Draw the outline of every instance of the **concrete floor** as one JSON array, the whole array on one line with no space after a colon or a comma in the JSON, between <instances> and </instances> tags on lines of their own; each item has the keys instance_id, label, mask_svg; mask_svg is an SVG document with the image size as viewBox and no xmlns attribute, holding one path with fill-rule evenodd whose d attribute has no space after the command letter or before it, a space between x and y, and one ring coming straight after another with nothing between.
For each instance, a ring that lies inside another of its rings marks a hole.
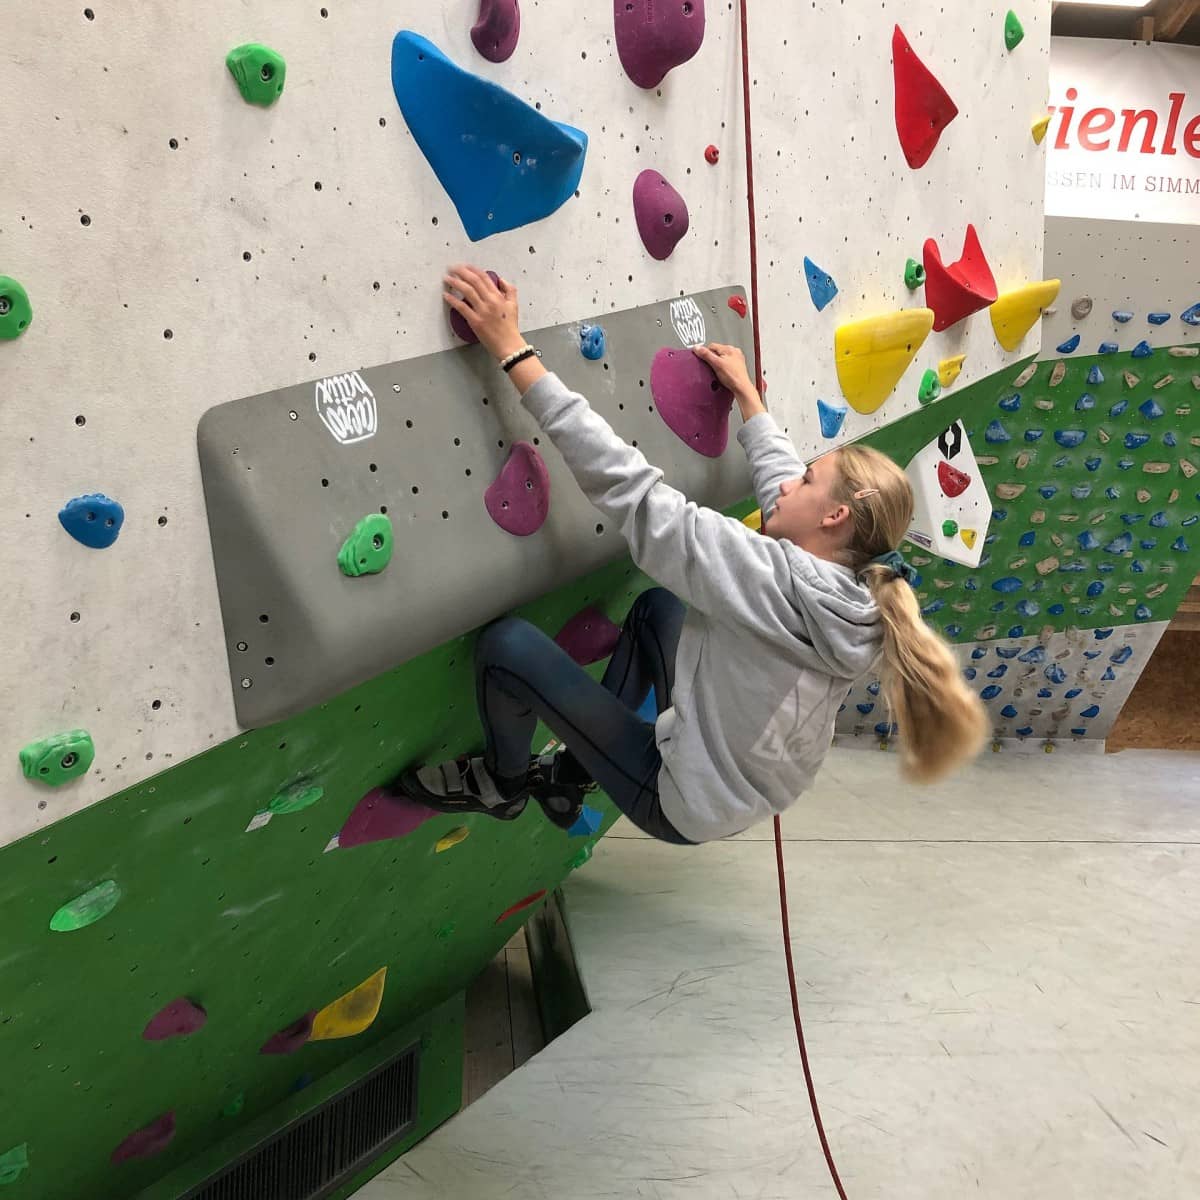
<instances>
[{"instance_id":1,"label":"concrete floor","mask_svg":"<svg viewBox=\"0 0 1200 1200\"><path fill-rule=\"evenodd\" d=\"M1161 1200L1200 1195L1200 934L1200 755L1129 751L1116 756L991 753L948 785L920 791L900 783L892 754L837 749L815 788L785 819L793 934L806 1028L826 1125L851 1200L924 1200L968 1196L991 1200ZM795 1043L780 945L771 829L723 843L682 850L647 841L626 826L614 830L567 888L569 918L594 1012L362 1190L362 1200L623 1198L777 1200L834 1196L812 1125Z\"/></svg>"}]
</instances>

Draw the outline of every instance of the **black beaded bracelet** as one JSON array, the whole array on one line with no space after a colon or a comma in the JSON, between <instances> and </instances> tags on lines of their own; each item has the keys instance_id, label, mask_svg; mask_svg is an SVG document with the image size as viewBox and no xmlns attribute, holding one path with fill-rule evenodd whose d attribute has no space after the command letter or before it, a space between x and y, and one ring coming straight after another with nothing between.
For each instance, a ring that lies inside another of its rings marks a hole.
<instances>
[{"instance_id":1,"label":"black beaded bracelet","mask_svg":"<svg viewBox=\"0 0 1200 1200\"><path fill-rule=\"evenodd\" d=\"M540 352L530 345L526 345L523 349L508 357L501 362L501 366L505 373L509 373L517 364L535 356L540 357Z\"/></svg>"}]
</instances>

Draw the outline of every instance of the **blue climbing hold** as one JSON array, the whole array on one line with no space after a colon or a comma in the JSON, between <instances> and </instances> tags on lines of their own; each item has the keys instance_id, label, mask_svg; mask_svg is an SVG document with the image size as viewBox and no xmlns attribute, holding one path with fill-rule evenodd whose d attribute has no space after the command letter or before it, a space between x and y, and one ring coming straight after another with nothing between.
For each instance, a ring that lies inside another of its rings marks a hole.
<instances>
[{"instance_id":1,"label":"blue climbing hold","mask_svg":"<svg viewBox=\"0 0 1200 1200\"><path fill-rule=\"evenodd\" d=\"M1081 500L1086 499L1091 496L1092 489L1091 485L1087 483L1072 485L1071 494L1074 499Z\"/></svg>"},{"instance_id":2,"label":"blue climbing hold","mask_svg":"<svg viewBox=\"0 0 1200 1200\"><path fill-rule=\"evenodd\" d=\"M977 591L979 587L979 582L977 578L973 577L968 577L963 583L964 590L971 591Z\"/></svg>"},{"instance_id":3,"label":"blue climbing hold","mask_svg":"<svg viewBox=\"0 0 1200 1200\"><path fill-rule=\"evenodd\" d=\"M1067 456L1063 455L1056 459L1053 464L1056 469L1065 469L1071 466L1071 459Z\"/></svg>"},{"instance_id":4,"label":"blue climbing hold","mask_svg":"<svg viewBox=\"0 0 1200 1200\"><path fill-rule=\"evenodd\" d=\"M806 256L804 260L805 275L812 301L818 311L822 311L834 298L838 293L838 288L832 277L814 263Z\"/></svg>"},{"instance_id":5,"label":"blue climbing hold","mask_svg":"<svg viewBox=\"0 0 1200 1200\"><path fill-rule=\"evenodd\" d=\"M1096 717L1100 714L1100 709L1098 705L1093 704L1080 712L1080 717L1087 719L1092 719Z\"/></svg>"},{"instance_id":6,"label":"blue climbing hold","mask_svg":"<svg viewBox=\"0 0 1200 1200\"><path fill-rule=\"evenodd\" d=\"M1041 439L1044 434L1044 430L1039 428L1030 428L1025 431L1025 440L1032 443Z\"/></svg>"},{"instance_id":7,"label":"blue climbing hold","mask_svg":"<svg viewBox=\"0 0 1200 1200\"><path fill-rule=\"evenodd\" d=\"M1040 606L1036 601L1028 599L1023 599L1015 606L1015 610L1021 617L1028 618L1035 616L1040 612Z\"/></svg>"},{"instance_id":8,"label":"blue climbing hold","mask_svg":"<svg viewBox=\"0 0 1200 1200\"><path fill-rule=\"evenodd\" d=\"M1001 715L1007 719L1013 719L1018 715L1018 711L1012 704L1006 704L1001 710Z\"/></svg>"},{"instance_id":9,"label":"blue climbing hold","mask_svg":"<svg viewBox=\"0 0 1200 1200\"><path fill-rule=\"evenodd\" d=\"M1019 648L1015 647L1008 647L997 645L995 651L997 657L1003 660L1016 658L1019 652Z\"/></svg>"},{"instance_id":10,"label":"blue climbing hold","mask_svg":"<svg viewBox=\"0 0 1200 1200\"><path fill-rule=\"evenodd\" d=\"M819 419L822 436L828 439L832 439L840 433L848 411L848 407L846 403L831 402L818 398L817 403Z\"/></svg>"},{"instance_id":11,"label":"blue climbing hold","mask_svg":"<svg viewBox=\"0 0 1200 1200\"><path fill-rule=\"evenodd\" d=\"M1106 381L1104 375L1098 364L1093 364L1089 371L1087 378L1088 384L1093 386L1102 384Z\"/></svg>"},{"instance_id":12,"label":"blue climbing hold","mask_svg":"<svg viewBox=\"0 0 1200 1200\"><path fill-rule=\"evenodd\" d=\"M1193 515L1181 521L1181 526L1186 528L1195 525L1200 519L1200 515Z\"/></svg>"},{"instance_id":13,"label":"blue climbing hold","mask_svg":"<svg viewBox=\"0 0 1200 1200\"><path fill-rule=\"evenodd\" d=\"M1142 549L1147 551L1154 550L1157 546L1157 539L1142 539L1139 544Z\"/></svg>"},{"instance_id":14,"label":"blue climbing hold","mask_svg":"<svg viewBox=\"0 0 1200 1200\"><path fill-rule=\"evenodd\" d=\"M1072 561L1060 565L1058 569L1059 573L1081 573L1087 570L1087 565L1079 561Z\"/></svg>"},{"instance_id":15,"label":"blue climbing hold","mask_svg":"<svg viewBox=\"0 0 1200 1200\"><path fill-rule=\"evenodd\" d=\"M1076 736L1081 737L1086 736L1088 732L1087 728L1080 727L1078 728L1072 728L1071 733Z\"/></svg>"},{"instance_id":16,"label":"blue climbing hold","mask_svg":"<svg viewBox=\"0 0 1200 1200\"><path fill-rule=\"evenodd\" d=\"M1115 565L1107 561L1103 561L1096 564L1096 569L1099 573L1106 574L1111 574L1115 569Z\"/></svg>"},{"instance_id":17,"label":"blue climbing hold","mask_svg":"<svg viewBox=\"0 0 1200 1200\"><path fill-rule=\"evenodd\" d=\"M1123 415L1126 411L1128 407L1128 400L1122 399L1112 405L1109 411L1109 416L1114 419Z\"/></svg>"},{"instance_id":18,"label":"blue climbing hold","mask_svg":"<svg viewBox=\"0 0 1200 1200\"><path fill-rule=\"evenodd\" d=\"M1005 443L1011 440L1011 436L999 420L995 419L990 422L985 431L985 441L989 444L1000 444Z\"/></svg>"},{"instance_id":19,"label":"blue climbing hold","mask_svg":"<svg viewBox=\"0 0 1200 1200\"><path fill-rule=\"evenodd\" d=\"M1048 681L1056 685L1060 685L1065 682L1067 677L1064 669L1058 663L1053 663L1046 667L1044 674Z\"/></svg>"},{"instance_id":20,"label":"blue climbing hold","mask_svg":"<svg viewBox=\"0 0 1200 1200\"><path fill-rule=\"evenodd\" d=\"M1121 310L1117 310L1112 313L1112 318L1116 323L1125 324L1132 320L1134 315L1131 311Z\"/></svg>"},{"instance_id":21,"label":"blue climbing hold","mask_svg":"<svg viewBox=\"0 0 1200 1200\"><path fill-rule=\"evenodd\" d=\"M1154 398L1150 397L1139 406L1139 410L1146 419L1151 420L1158 419L1164 415L1164 411Z\"/></svg>"},{"instance_id":22,"label":"blue climbing hold","mask_svg":"<svg viewBox=\"0 0 1200 1200\"><path fill-rule=\"evenodd\" d=\"M581 352L584 358L594 362L603 358L606 352L606 335L602 327L598 325L583 325L580 330Z\"/></svg>"},{"instance_id":23,"label":"blue climbing hold","mask_svg":"<svg viewBox=\"0 0 1200 1200\"><path fill-rule=\"evenodd\" d=\"M1086 431L1074 429L1067 430L1056 430L1054 436L1057 443L1065 449L1072 449L1078 447L1086 439Z\"/></svg>"},{"instance_id":24,"label":"blue climbing hold","mask_svg":"<svg viewBox=\"0 0 1200 1200\"><path fill-rule=\"evenodd\" d=\"M1048 614L1056 616L1062 616L1065 612L1065 606L1060 603L1056 603L1047 609Z\"/></svg>"},{"instance_id":25,"label":"blue climbing hold","mask_svg":"<svg viewBox=\"0 0 1200 1200\"><path fill-rule=\"evenodd\" d=\"M988 651L985 647L976 647L972 652L972 659L977 660L987 657Z\"/></svg>"},{"instance_id":26,"label":"blue climbing hold","mask_svg":"<svg viewBox=\"0 0 1200 1200\"><path fill-rule=\"evenodd\" d=\"M872 681L867 687L867 692L871 695L876 697L880 694L881 688L881 681Z\"/></svg>"},{"instance_id":27,"label":"blue climbing hold","mask_svg":"<svg viewBox=\"0 0 1200 1200\"><path fill-rule=\"evenodd\" d=\"M1181 318L1185 323L1191 326L1200 326L1200 302L1192 306L1182 313Z\"/></svg>"},{"instance_id":28,"label":"blue climbing hold","mask_svg":"<svg viewBox=\"0 0 1200 1200\"><path fill-rule=\"evenodd\" d=\"M1008 511L1004 509L997 509L993 511L992 518L994 522L1002 522L1008 519ZM986 557L985 559L981 560L981 565L985 565L988 560Z\"/></svg>"},{"instance_id":29,"label":"blue climbing hold","mask_svg":"<svg viewBox=\"0 0 1200 1200\"><path fill-rule=\"evenodd\" d=\"M1071 354L1079 347L1081 340L1081 335L1077 333L1057 346L1057 352L1061 354Z\"/></svg>"},{"instance_id":30,"label":"blue climbing hold","mask_svg":"<svg viewBox=\"0 0 1200 1200\"><path fill-rule=\"evenodd\" d=\"M1135 466L1136 464L1134 460L1127 458L1122 458L1117 461L1118 468L1122 470L1128 470Z\"/></svg>"},{"instance_id":31,"label":"blue climbing hold","mask_svg":"<svg viewBox=\"0 0 1200 1200\"><path fill-rule=\"evenodd\" d=\"M972 667L965 668L963 673L965 678L969 681L974 681L977 676L977 670Z\"/></svg>"},{"instance_id":32,"label":"blue climbing hold","mask_svg":"<svg viewBox=\"0 0 1200 1200\"><path fill-rule=\"evenodd\" d=\"M1076 402L1075 407L1075 411L1088 411L1094 408L1096 402L1093 394L1085 392L1080 395Z\"/></svg>"},{"instance_id":33,"label":"blue climbing hold","mask_svg":"<svg viewBox=\"0 0 1200 1200\"><path fill-rule=\"evenodd\" d=\"M1027 548L1034 545L1036 541L1036 531L1030 530L1020 536L1019 545L1024 548Z\"/></svg>"},{"instance_id":34,"label":"blue climbing hold","mask_svg":"<svg viewBox=\"0 0 1200 1200\"><path fill-rule=\"evenodd\" d=\"M1003 577L994 581L992 585L993 590L1005 594L1010 594L1020 590L1024 586L1023 581L1018 577L1013 576L1011 577Z\"/></svg>"},{"instance_id":35,"label":"blue climbing hold","mask_svg":"<svg viewBox=\"0 0 1200 1200\"><path fill-rule=\"evenodd\" d=\"M1174 448L1177 444L1176 434L1172 431L1167 431L1163 436L1162 440L1164 445L1169 448Z\"/></svg>"},{"instance_id":36,"label":"blue climbing hold","mask_svg":"<svg viewBox=\"0 0 1200 1200\"><path fill-rule=\"evenodd\" d=\"M1048 688L1043 688L1038 691L1037 695L1039 699L1048 699L1053 697L1053 691Z\"/></svg>"},{"instance_id":37,"label":"blue climbing hold","mask_svg":"<svg viewBox=\"0 0 1200 1200\"><path fill-rule=\"evenodd\" d=\"M1089 584L1085 592L1089 598L1096 598L1103 594L1105 590L1105 586L1103 582L1097 580Z\"/></svg>"},{"instance_id":38,"label":"blue climbing hold","mask_svg":"<svg viewBox=\"0 0 1200 1200\"><path fill-rule=\"evenodd\" d=\"M989 611L993 613L1001 613L1006 607L1006 601L1000 600L990 606Z\"/></svg>"},{"instance_id":39,"label":"blue climbing hold","mask_svg":"<svg viewBox=\"0 0 1200 1200\"><path fill-rule=\"evenodd\" d=\"M1150 357L1153 351L1151 347L1147 341L1143 340L1138 343L1131 352L1131 358L1140 359Z\"/></svg>"},{"instance_id":40,"label":"blue climbing hold","mask_svg":"<svg viewBox=\"0 0 1200 1200\"><path fill-rule=\"evenodd\" d=\"M1120 489L1114 486L1110 486L1105 488L1105 495L1107 499L1115 501L1115 500L1119 499L1121 494Z\"/></svg>"},{"instance_id":41,"label":"blue climbing hold","mask_svg":"<svg viewBox=\"0 0 1200 1200\"><path fill-rule=\"evenodd\" d=\"M962 627L957 624L949 624L944 629L944 635L948 638L957 638L962 632Z\"/></svg>"},{"instance_id":42,"label":"blue climbing hold","mask_svg":"<svg viewBox=\"0 0 1200 1200\"><path fill-rule=\"evenodd\" d=\"M1126 532L1117 536L1109 544L1104 547L1105 552L1111 554L1124 554L1132 549L1133 538L1131 533Z\"/></svg>"},{"instance_id":43,"label":"blue climbing hold","mask_svg":"<svg viewBox=\"0 0 1200 1200\"><path fill-rule=\"evenodd\" d=\"M983 700L991 700L1000 695L1003 689L997 685L989 685L983 689L980 694Z\"/></svg>"},{"instance_id":44,"label":"blue climbing hold","mask_svg":"<svg viewBox=\"0 0 1200 1200\"><path fill-rule=\"evenodd\" d=\"M588 837L594 835L600 828L603 822L603 813L584 804L577 819L567 831L569 837Z\"/></svg>"},{"instance_id":45,"label":"blue climbing hold","mask_svg":"<svg viewBox=\"0 0 1200 1200\"><path fill-rule=\"evenodd\" d=\"M1001 663L987 673L987 677L995 679L1004 677L1008 669L1007 664Z\"/></svg>"},{"instance_id":46,"label":"blue climbing hold","mask_svg":"<svg viewBox=\"0 0 1200 1200\"><path fill-rule=\"evenodd\" d=\"M1045 649L1042 645L1037 645L1020 654L1019 661L1028 665L1038 665L1045 661Z\"/></svg>"},{"instance_id":47,"label":"blue climbing hold","mask_svg":"<svg viewBox=\"0 0 1200 1200\"><path fill-rule=\"evenodd\" d=\"M885 722L875 724L874 731L879 737L886 737L896 732L896 726Z\"/></svg>"},{"instance_id":48,"label":"blue climbing hold","mask_svg":"<svg viewBox=\"0 0 1200 1200\"><path fill-rule=\"evenodd\" d=\"M1144 604L1139 604L1134 611L1134 616L1137 621L1146 621L1150 620L1153 614L1149 607Z\"/></svg>"},{"instance_id":49,"label":"blue climbing hold","mask_svg":"<svg viewBox=\"0 0 1200 1200\"><path fill-rule=\"evenodd\" d=\"M89 494L69 500L59 512L58 516L63 529L84 546L96 549L107 549L117 540L123 524L124 510L118 502L102 494Z\"/></svg>"},{"instance_id":50,"label":"blue climbing hold","mask_svg":"<svg viewBox=\"0 0 1200 1200\"><path fill-rule=\"evenodd\" d=\"M1082 616L1090 616L1094 611L1094 607L1090 605L1086 606L1082 606L1077 609L1077 615Z\"/></svg>"},{"instance_id":51,"label":"blue climbing hold","mask_svg":"<svg viewBox=\"0 0 1200 1200\"><path fill-rule=\"evenodd\" d=\"M1033 728L1029 726L1025 726L1019 728L1015 731L1020 738L1031 736L1034 732Z\"/></svg>"},{"instance_id":52,"label":"blue climbing hold","mask_svg":"<svg viewBox=\"0 0 1200 1200\"><path fill-rule=\"evenodd\" d=\"M1121 665L1128 661L1132 656L1133 650L1131 646L1126 645L1122 647L1110 657L1110 661L1116 665Z\"/></svg>"},{"instance_id":53,"label":"blue climbing hold","mask_svg":"<svg viewBox=\"0 0 1200 1200\"><path fill-rule=\"evenodd\" d=\"M1169 523L1167 515L1165 511L1158 511L1149 518L1149 525L1154 528L1166 528Z\"/></svg>"},{"instance_id":54,"label":"blue climbing hold","mask_svg":"<svg viewBox=\"0 0 1200 1200\"><path fill-rule=\"evenodd\" d=\"M1101 343L1098 349L1098 353L1109 355L1117 353L1119 349L1118 343L1105 341Z\"/></svg>"},{"instance_id":55,"label":"blue climbing hold","mask_svg":"<svg viewBox=\"0 0 1200 1200\"><path fill-rule=\"evenodd\" d=\"M943 598L938 598L921 609L922 616L932 616L946 607L946 602Z\"/></svg>"},{"instance_id":56,"label":"blue climbing hold","mask_svg":"<svg viewBox=\"0 0 1200 1200\"><path fill-rule=\"evenodd\" d=\"M1107 667L1101 677L1101 682L1108 682L1116 680L1116 675L1111 667Z\"/></svg>"},{"instance_id":57,"label":"blue climbing hold","mask_svg":"<svg viewBox=\"0 0 1200 1200\"><path fill-rule=\"evenodd\" d=\"M1188 542L1181 534L1171 546L1172 551L1183 553L1191 552Z\"/></svg>"},{"instance_id":58,"label":"blue climbing hold","mask_svg":"<svg viewBox=\"0 0 1200 1200\"><path fill-rule=\"evenodd\" d=\"M1064 699L1071 700L1082 694L1082 688L1077 687L1067 690L1064 694Z\"/></svg>"},{"instance_id":59,"label":"blue climbing hold","mask_svg":"<svg viewBox=\"0 0 1200 1200\"><path fill-rule=\"evenodd\" d=\"M1152 312L1148 314L1148 322L1153 325L1158 326L1166 324L1171 319L1171 314L1166 312Z\"/></svg>"},{"instance_id":60,"label":"blue climbing hold","mask_svg":"<svg viewBox=\"0 0 1200 1200\"><path fill-rule=\"evenodd\" d=\"M1021 406L1021 395L1018 393L1013 393L1001 398L998 402L998 406L1003 412L1012 413L1020 410Z\"/></svg>"},{"instance_id":61,"label":"blue climbing hold","mask_svg":"<svg viewBox=\"0 0 1200 1200\"><path fill-rule=\"evenodd\" d=\"M1090 457L1085 459L1084 466L1090 472L1094 472L1099 469L1103 462L1102 458L1098 457Z\"/></svg>"},{"instance_id":62,"label":"blue climbing hold","mask_svg":"<svg viewBox=\"0 0 1200 1200\"><path fill-rule=\"evenodd\" d=\"M1007 635L1010 638L1017 639L1025 636L1024 626L1017 625L1010 628Z\"/></svg>"},{"instance_id":63,"label":"blue climbing hold","mask_svg":"<svg viewBox=\"0 0 1200 1200\"><path fill-rule=\"evenodd\" d=\"M868 715L873 711L875 707L874 703L858 703L856 706L858 712L864 716Z\"/></svg>"},{"instance_id":64,"label":"blue climbing hold","mask_svg":"<svg viewBox=\"0 0 1200 1200\"><path fill-rule=\"evenodd\" d=\"M1095 640L1106 640L1111 637L1114 632L1114 628L1098 628L1093 631Z\"/></svg>"},{"instance_id":65,"label":"blue climbing hold","mask_svg":"<svg viewBox=\"0 0 1200 1200\"><path fill-rule=\"evenodd\" d=\"M1078 535L1077 542L1081 549L1085 551L1090 551L1095 549L1100 545L1099 541L1091 530L1085 530Z\"/></svg>"},{"instance_id":66,"label":"blue climbing hold","mask_svg":"<svg viewBox=\"0 0 1200 1200\"><path fill-rule=\"evenodd\" d=\"M1094 650L1090 651L1085 651L1084 654L1085 659L1091 660L1099 656L1103 652L1099 650Z\"/></svg>"},{"instance_id":67,"label":"blue climbing hold","mask_svg":"<svg viewBox=\"0 0 1200 1200\"><path fill-rule=\"evenodd\" d=\"M1150 435L1145 433L1137 432L1130 432L1125 435L1124 442L1125 448L1131 450L1139 449L1145 446L1150 440Z\"/></svg>"},{"instance_id":68,"label":"blue climbing hold","mask_svg":"<svg viewBox=\"0 0 1200 1200\"><path fill-rule=\"evenodd\" d=\"M584 166L588 139L583 131L549 119L510 92L457 66L428 40L410 31L401 31L393 40L391 70L394 94L414 138L456 208L470 239L474 241L548 217L575 194Z\"/></svg>"},{"instance_id":69,"label":"blue climbing hold","mask_svg":"<svg viewBox=\"0 0 1200 1200\"><path fill-rule=\"evenodd\" d=\"M1043 499L1048 500L1052 499L1057 493L1059 489L1056 485L1048 483L1040 485L1038 489L1039 493Z\"/></svg>"},{"instance_id":70,"label":"blue climbing hold","mask_svg":"<svg viewBox=\"0 0 1200 1200\"><path fill-rule=\"evenodd\" d=\"M1147 566L1139 560L1135 559L1131 561L1130 568L1131 572L1139 574L1145 573Z\"/></svg>"}]
</instances>

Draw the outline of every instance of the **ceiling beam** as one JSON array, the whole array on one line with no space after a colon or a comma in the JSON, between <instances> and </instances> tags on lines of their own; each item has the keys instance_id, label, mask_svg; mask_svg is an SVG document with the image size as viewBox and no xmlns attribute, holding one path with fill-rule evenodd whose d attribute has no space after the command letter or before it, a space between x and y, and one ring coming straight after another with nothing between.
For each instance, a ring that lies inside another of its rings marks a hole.
<instances>
[{"instance_id":1,"label":"ceiling beam","mask_svg":"<svg viewBox=\"0 0 1200 1200\"><path fill-rule=\"evenodd\" d=\"M1181 34L1190 20L1200 12L1200 0L1161 0L1156 12L1156 35L1159 40L1173 40Z\"/></svg>"}]
</instances>

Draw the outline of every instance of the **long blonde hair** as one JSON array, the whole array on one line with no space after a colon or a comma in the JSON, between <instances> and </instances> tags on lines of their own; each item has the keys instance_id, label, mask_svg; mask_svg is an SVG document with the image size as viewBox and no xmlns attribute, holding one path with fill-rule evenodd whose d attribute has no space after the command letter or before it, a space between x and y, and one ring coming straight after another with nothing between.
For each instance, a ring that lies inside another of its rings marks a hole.
<instances>
[{"instance_id":1,"label":"long blonde hair","mask_svg":"<svg viewBox=\"0 0 1200 1200\"><path fill-rule=\"evenodd\" d=\"M899 729L903 770L911 778L924 783L940 779L979 753L988 732L988 720L980 699L969 690L948 644L924 622L914 589L889 567L870 561L899 547L912 522L914 507L913 491L903 471L887 456L866 446L850 445L838 451L839 482L834 488L834 500L847 505L852 515L853 531L845 562L867 584L880 611L883 625L882 692Z\"/></svg>"}]
</instances>

